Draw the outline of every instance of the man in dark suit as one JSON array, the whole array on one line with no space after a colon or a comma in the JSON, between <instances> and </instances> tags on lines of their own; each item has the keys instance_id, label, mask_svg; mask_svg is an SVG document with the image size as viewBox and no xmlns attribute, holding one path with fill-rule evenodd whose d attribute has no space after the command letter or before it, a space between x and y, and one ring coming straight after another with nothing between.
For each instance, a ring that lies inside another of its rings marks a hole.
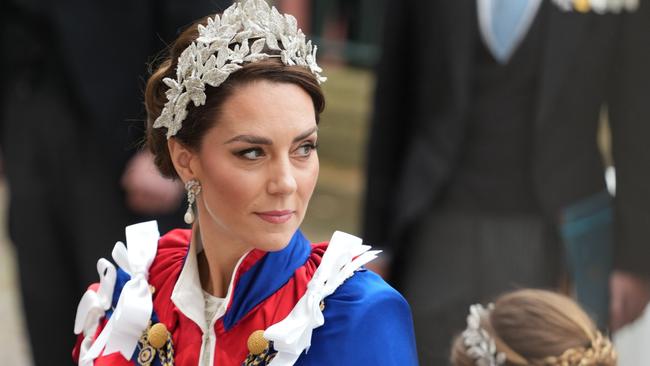
<instances>
[{"instance_id":1,"label":"man in dark suit","mask_svg":"<svg viewBox=\"0 0 650 366\"><path fill-rule=\"evenodd\" d=\"M63 2L8 0L0 4L2 67L6 71L1 95L0 142L10 195L9 224L10 236L16 247L23 302L35 365L66 365L72 363L71 350L75 339L72 333L76 306L87 285L98 280L96 264L99 257L109 257L113 243L124 236L124 226L150 214L172 210L180 205L180 189L175 198L159 190L157 199L148 199L149 207L138 198L144 193L133 183L141 180L142 156L133 158L143 130L142 91L147 62L170 41L174 39L177 31L202 16L218 11L228 5L229 1L118 1L98 2L73 0ZM175 222L180 222L183 213L179 210ZM128 161L132 169L125 175Z\"/></svg>"},{"instance_id":2,"label":"man in dark suit","mask_svg":"<svg viewBox=\"0 0 650 366\"><path fill-rule=\"evenodd\" d=\"M451 336L464 328L468 305L517 286L555 287L568 259L563 253L574 252L573 239L581 236L578 261L591 252L602 274L599 279L585 281L586 286L607 288L609 237L613 238L613 269L611 276L611 324L615 329L636 318L648 300L650 268L650 150L647 146L650 129L650 7L646 3L627 9L589 9L590 1L524 1L522 9L500 9L496 1L403 1L389 2L370 136L363 236L368 242L385 245L393 254L390 276L412 305L421 361L424 365L445 365ZM603 162L596 142L600 116L603 110L608 111L618 190L612 204L605 190ZM602 293L594 303L603 304Z\"/></svg>"}]
</instances>

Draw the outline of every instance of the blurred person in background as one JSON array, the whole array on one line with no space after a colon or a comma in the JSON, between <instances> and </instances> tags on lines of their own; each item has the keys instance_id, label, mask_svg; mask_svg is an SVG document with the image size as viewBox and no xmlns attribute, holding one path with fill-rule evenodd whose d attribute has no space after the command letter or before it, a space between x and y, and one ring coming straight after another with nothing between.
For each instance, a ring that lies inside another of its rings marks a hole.
<instances>
[{"instance_id":1,"label":"blurred person in background","mask_svg":"<svg viewBox=\"0 0 650 366\"><path fill-rule=\"evenodd\" d=\"M175 37L178 25L187 24L216 7L224 8L230 1L147 1L143 2L121 1L99 2L77 1L55 2L31 0L8 0L0 3L1 66L5 73L0 102L0 142L5 173L9 184L9 234L16 247L21 291L35 365L71 365L70 348L74 341L71 324L79 298L88 284L97 277L96 259L105 254L108 240L122 236L125 224L147 217L180 211L182 187L161 177L155 168L150 155L136 152L136 147L142 138L144 109L140 104L147 61ZM164 227L176 226L182 213L161 218Z\"/></svg>"},{"instance_id":2,"label":"blurred person in background","mask_svg":"<svg viewBox=\"0 0 650 366\"><path fill-rule=\"evenodd\" d=\"M579 300L604 328L609 322L615 330L639 317L650 297L650 189L650 151L647 147L650 125L650 5L633 1L529 1L469 0L450 2L419 2L406 0L389 2L369 143L364 225L364 238L372 244L382 244L394 254L388 275L412 305L420 355L422 364L445 364L451 334L462 327L466 306L516 286L557 287L562 273L569 272ZM616 167L617 191L613 201L605 190L603 161L596 140L602 106L606 105L612 136L612 156Z\"/></svg>"}]
</instances>

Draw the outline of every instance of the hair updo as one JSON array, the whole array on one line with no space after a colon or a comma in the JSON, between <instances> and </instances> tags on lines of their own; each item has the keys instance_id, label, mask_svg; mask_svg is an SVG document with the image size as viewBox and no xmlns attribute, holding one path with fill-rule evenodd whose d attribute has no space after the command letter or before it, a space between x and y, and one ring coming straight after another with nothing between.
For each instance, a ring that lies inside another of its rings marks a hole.
<instances>
[{"instance_id":1,"label":"hair updo","mask_svg":"<svg viewBox=\"0 0 650 366\"><path fill-rule=\"evenodd\" d=\"M229 75L228 79L218 87L213 87L206 85L206 104L198 107L188 103L188 115L183 121L181 129L173 136L186 147L195 151L200 149L203 136L218 120L220 111L225 101L240 87L259 80L294 84L302 88L312 99L316 116L316 124L325 106L325 99L321 88L315 76L306 68L299 66L290 66L283 64L279 58L274 57L267 60L244 64L242 68ZM198 36L198 24L206 25L208 17L189 26L168 49L166 55L147 81L145 92L145 105L147 114L146 127L146 144L148 148L154 155L154 161L161 174L169 178L179 178L173 165L167 145L166 128L153 128L154 122L158 117L167 101L166 92L169 87L162 82L164 78L176 79L176 70L179 56ZM268 54L278 54L278 52L266 49L264 52Z\"/></svg>"},{"instance_id":2,"label":"hair updo","mask_svg":"<svg viewBox=\"0 0 650 366\"><path fill-rule=\"evenodd\" d=\"M601 334L586 313L570 298L550 291L526 289L502 295L496 301L492 310L481 318L481 328L486 330L495 342L497 351L503 353L506 357L505 366L520 365L543 366L615 366L617 357L611 342ZM461 334L454 341L450 357L454 366L475 366L477 361L468 354Z\"/></svg>"}]
</instances>

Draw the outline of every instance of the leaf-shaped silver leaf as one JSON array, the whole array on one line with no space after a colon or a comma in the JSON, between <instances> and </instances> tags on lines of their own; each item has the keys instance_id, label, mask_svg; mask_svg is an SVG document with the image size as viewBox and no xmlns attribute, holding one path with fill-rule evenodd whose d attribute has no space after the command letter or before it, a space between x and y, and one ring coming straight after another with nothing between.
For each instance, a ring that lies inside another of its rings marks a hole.
<instances>
[{"instance_id":1,"label":"leaf-shaped silver leaf","mask_svg":"<svg viewBox=\"0 0 650 366\"><path fill-rule=\"evenodd\" d=\"M278 44L277 39L273 33L269 32L265 34L266 42L267 47L272 50L277 50L279 52L280 48Z\"/></svg>"},{"instance_id":2,"label":"leaf-shaped silver leaf","mask_svg":"<svg viewBox=\"0 0 650 366\"><path fill-rule=\"evenodd\" d=\"M255 54L251 54L245 57L244 60L246 62L256 62L267 59L270 57L268 54L264 53L259 53Z\"/></svg>"},{"instance_id":3,"label":"leaf-shaped silver leaf","mask_svg":"<svg viewBox=\"0 0 650 366\"><path fill-rule=\"evenodd\" d=\"M216 87L220 85L228 78L229 74L228 72L225 72L219 69L212 69L204 74L202 80L209 85L213 87Z\"/></svg>"},{"instance_id":4,"label":"leaf-shaped silver leaf","mask_svg":"<svg viewBox=\"0 0 650 366\"><path fill-rule=\"evenodd\" d=\"M296 18L289 14L285 14L285 18L286 24L287 27L286 32L290 34L294 34L298 31Z\"/></svg>"},{"instance_id":5,"label":"leaf-shaped silver leaf","mask_svg":"<svg viewBox=\"0 0 650 366\"><path fill-rule=\"evenodd\" d=\"M169 87L170 89L174 89L176 90L180 89L180 87L179 83L175 80L167 77L162 79L163 83Z\"/></svg>"},{"instance_id":6,"label":"leaf-shaped silver leaf","mask_svg":"<svg viewBox=\"0 0 650 366\"><path fill-rule=\"evenodd\" d=\"M216 67L219 68L223 67L230 56L231 50L227 48L222 48L224 49L219 50L216 59Z\"/></svg>"},{"instance_id":7,"label":"leaf-shaped silver leaf","mask_svg":"<svg viewBox=\"0 0 650 366\"><path fill-rule=\"evenodd\" d=\"M203 67L203 72L201 73L204 73L216 67L217 61L215 55L211 55L208 59Z\"/></svg>"},{"instance_id":8,"label":"leaf-shaped silver leaf","mask_svg":"<svg viewBox=\"0 0 650 366\"><path fill-rule=\"evenodd\" d=\"M241 43L242 41L247 39L251 37L252 33L252 31L250 30L246 30L238 33L237 34L234 38L233 41L237 43Z\"/></svg>"},{"instance_id":9,"label":"leaf-shaped silver leaf","mask_svg":"<svg viewBox=\"0 0 650 366\"><path fill-rule=\"evenodd\" d=\"M250 53L253 54L257 54L261 53L264 48L265 43L265 39L263 38L261 38L254 41L250 48Z\"/></svg>"},{"instance_id":10,"label":"leaf-shaped silver leaf","mask_svg":"<svg viewBox=\"0 0 650 366\"><path fill-rule=\"evenodd\" d=\"M226 72L224 73L230 74L242 68L243 67L237 64L225 64L223 68L219 69L222 71L220 72Z\"/></svg>"}]
</instances>

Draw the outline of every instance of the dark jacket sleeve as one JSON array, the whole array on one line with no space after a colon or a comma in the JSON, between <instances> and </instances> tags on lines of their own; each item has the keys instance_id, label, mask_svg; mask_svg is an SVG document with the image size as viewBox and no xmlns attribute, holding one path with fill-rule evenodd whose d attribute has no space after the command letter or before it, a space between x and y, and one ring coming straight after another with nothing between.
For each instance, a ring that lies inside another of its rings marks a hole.
<instances>
[{"instance_id":1,"label":"dark jacket sleeve","mask_svg":"<svg viewBox=\"0 0 650 366\"><path fill-rule=\"evenodd\" d=\"M411 105L414 79L409 73L414 71L408 65L409 61L418 57L415 38L408 35L415 35L412 25L410 1L388 1L382 46L382 55L376 71L377 80L374 101L374 108L372 112L367 153L367 176L363 225L363 237L375 246L386 244L395 197L407 140L411 129Z\"/></svg>"},{"instance_id":2,"label":"dark jacket sleeve","mask_svg":"<svg viewBox=\"0 0 650 366\"><path fill-rule=\"evenodd\" d=\"M650 8L647 3L642 3L637 12L625 15L618 44L620 48L615 61L609 105L610 124L612 133L612 149L616 173L616 189L614 225L614 264L616 269L624 270L650 277L650 93Z\"/></svg>"}]
</instances>

